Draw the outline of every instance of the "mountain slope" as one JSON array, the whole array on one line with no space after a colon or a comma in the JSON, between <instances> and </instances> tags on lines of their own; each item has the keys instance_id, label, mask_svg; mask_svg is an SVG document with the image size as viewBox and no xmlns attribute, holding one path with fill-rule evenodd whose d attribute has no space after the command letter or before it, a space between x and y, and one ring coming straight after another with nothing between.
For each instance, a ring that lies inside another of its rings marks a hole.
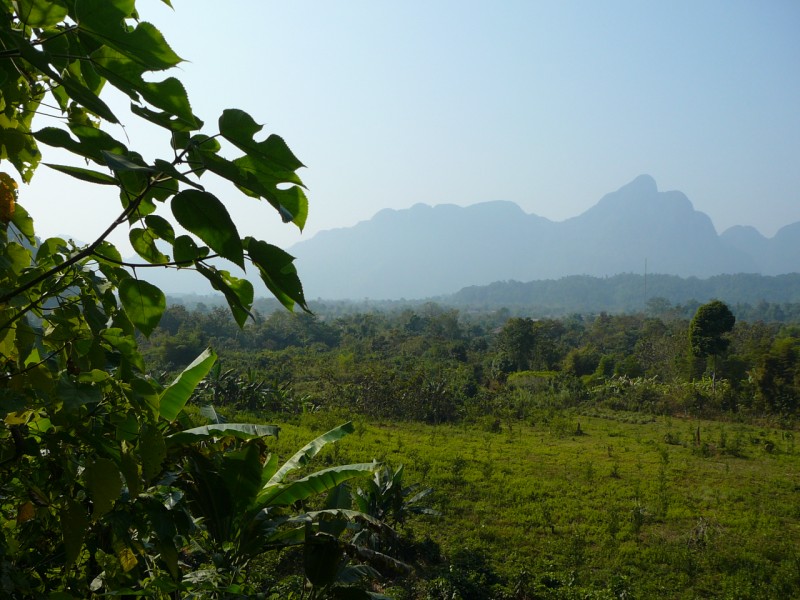
<instances>
[{"instance_id":1,"label":"mountain slope","mask_svg":"<svg viewBox=\"0 0 800 600\"><path fill-rule=\"evenodd\" d=\"M719 237L708 216L695 210L687 197L678 191L658 192L655 180L644 174L613 193L607 194L594 206L579 216L559 223L525 213L515 204L503 201L487 202L463 208L453 205L426 206L420 203L407 210L384 210L353 227L327 231L292 247L308 298L357 299L423 298L451 293L468 286L507 280L530 281L576 275L608 276L628 272L642 273L646 263L649 272L686 276L707 277L723 273L746 272L776 274L798 270L784 258L800 255L800 224L787 226L771 241L754 231L730 231Z\"/></svg>"}]
</instances>

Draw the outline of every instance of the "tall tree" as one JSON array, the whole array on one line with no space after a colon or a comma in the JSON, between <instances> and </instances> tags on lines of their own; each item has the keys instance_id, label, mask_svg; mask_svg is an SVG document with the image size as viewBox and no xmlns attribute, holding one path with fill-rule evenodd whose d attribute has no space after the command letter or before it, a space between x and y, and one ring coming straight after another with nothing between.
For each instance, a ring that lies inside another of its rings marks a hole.
<instances>
[{"instance_id":1,"label":"tall tree","mask_svg":"<svg viewBox=\"0 0 800 600\"><path fill-rule=\"evenodd\" d=\"M689 341L692 358L705 359L710 356L712 357L712 379L716 380L716 365L717 357L723 353L729 346L731 340L725 335L732 331L735 324L735 317L726 304L718 300L714 300L699 307L690 324L689 331Z\"/></svg>"}]
</instances>

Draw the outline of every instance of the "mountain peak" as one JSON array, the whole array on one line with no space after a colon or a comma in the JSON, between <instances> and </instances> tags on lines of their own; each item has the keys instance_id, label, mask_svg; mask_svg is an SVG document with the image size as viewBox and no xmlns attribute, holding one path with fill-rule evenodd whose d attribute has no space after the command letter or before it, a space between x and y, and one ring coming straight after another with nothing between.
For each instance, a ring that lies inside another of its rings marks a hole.
<instances>
[{"instance_id":1,"label":"mountain peak","mask_svg":"<svg viewBox=\"0 0 800 600\"><path fill-rule=\"evenodd\" d=\"M641 174L632 181L619 189L618 192L624 192L639 195L649 195L658 193L657 184L654 178L647 174Z\"/></svg>"},{"instance_id":2,"label":"mountain peak","mask_svg":"<svg viewBox=\"0 0 800 600\"><path fill-rule=\"evenodd\" d=\"M772 274L794 271L800 262L800 232L789 226L774 241L752 244L752 235L737 235L735 231L721 239L707 215L694 209L688 197L678 191L659 192L654 178L644 173L610 194L582 214L558 223L524 213L518 205L504 201L491 201L464 207L448 204L432 206L418 204L409 209L382 211L374 218L352 227L329 232L293 246L290 253L298 257L298 269L303 279L307 297L342 298L425 298L447 293L472 285L481 285L500 280L532 281L580 274L602 276L640 271L646 259L652 272L701 277L733 272L766 272Z\"/></svg>"}]
</instances>

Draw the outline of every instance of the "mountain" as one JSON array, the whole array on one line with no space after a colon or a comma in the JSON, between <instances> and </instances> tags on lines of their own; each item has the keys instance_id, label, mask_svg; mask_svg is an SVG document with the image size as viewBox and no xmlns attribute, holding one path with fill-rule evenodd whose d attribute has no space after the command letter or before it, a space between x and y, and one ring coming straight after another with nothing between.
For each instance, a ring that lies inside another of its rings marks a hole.
<instances>
[{"instance_id":1,"label":"mountain","mask_svg":"<svg viewBox=\"0 0 800 600\"><path fill-rule=\"evenodd\" d=\"M750 256L758 266L757 272L767 275L777 275L800 270L800 222L782 227L771 240L766 238L752 227L736 226L725 231L720 238L727 247L735 249Z\"/></svg>"},{"instance_id":2,"label":"mountain","mask_svg":"<svg viewBox=\"0 0 800 600\"><path fill-rule=\"evenodd\" d=\"M525 282L507 281L464 288L454 294L436 298L437 303L463 309L490 311L502 308L521 309L535 314L561 316L573 313L628 312L651 310L651 305L690 305L719 299L733 306L748 305L761 311L759 318L766 318L761 306L765 301L777 305L800 304L800 273L773 276L751 274L736 274L718 275L704 279L693 277L683 278L673 275L647 275L626 273L607 277L569 276L555 280L542 280Z\"/></svg>"},{"instance_id":3,"label":"mountain","mask_svg":"<svg viewBox=\"0 0 800 600\"><path fill-rule=\"evenodd\" d=\"M485 202L464 208L448 204L433 206L418 204L406 210L382 210L371 219L348 228L325 231L288 249L295 256L308 298L345 299L380 299L423 298L453 293L465 287L510 280L527 281L559 278L574 275L610 276L621 273L643 273L646 261L648 272L691 277L708 277L725 273L759 273L773 275L796 271L800 260L800 223L785 227L769 240L750 227L735 227L718 236L708 215L695 210L687 197L679 191L659 192L654 178L643 174L613 193L607 194L594 206L579 216L558 223L523 211L516 204L504 201Z\"/></svg>"}]
</instances>

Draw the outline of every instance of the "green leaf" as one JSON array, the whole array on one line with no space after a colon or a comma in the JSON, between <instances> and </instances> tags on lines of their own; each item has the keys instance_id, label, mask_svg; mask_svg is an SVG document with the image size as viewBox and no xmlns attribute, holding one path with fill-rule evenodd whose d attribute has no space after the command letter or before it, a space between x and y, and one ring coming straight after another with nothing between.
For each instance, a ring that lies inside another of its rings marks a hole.
<instances>
[{"instance_id":1,"label":"green leaf","mask_svg":"<svg viewBox=\"0 0 800 600\"><path fill-rule=\"evenodd\" d=\"M46 127L38 131L32 133L33 136L37 141L50 146L63 148L75 154L86 156L80 143L74 140L67 131L54 127Z\"/></svg>"},{"instance_id":2,"label":"green leaf","mask_svg":"<svg viewBox=\"0 0 800 600\"><path fill-rule=\"evenodd\" d=\"M343 551L337 539L330 535L319 532L313 535L309 535L311 528L307 526L304 547L304 569L306 577L312 585L322 587L332 584L335 580L343 555Z\"/></svg>"},{"instance_id":3,"label":"green leaf","mask_svg":"<svg viewBox=\"0 0 800 600\"><path fill-rule=\"evenodd\" d=\"M308 217L308 200L303 189L296 185L284 189L278 188L273 191L273 195L278 204L277 208L281 216L284 223L294 222L302 232Z\"/></svg>"},{"instance_id":4,"label":"green leaf","mask_svg":"<svg viewBox=\"0 0 800 600\"><path fill-rule=\"evenodd\" d=\"M246 151L246 147L253 143L253 138L255 134L262 130L263 126L258 124L249 114L244 111L237 109L225 109L219 119L218 124L221 135L236 145L242 144L241 149Z\"/></svg>"},{"instance_id":5,"label":"green leaf","mask_svg":"<svg viewBox=\"0 0 800 600\"><path fill-rule=\"evenodd\" d=\"M307 444L294 455L269 479L267 485L273 485L281 483L288 473L305 465L327 444L335 442L354 431L354 427L352 422L348 422L333 429L318 437Z\"/></svg>"},{"instance_id":6,"label":"green leaf","mask_svg":"<svg viewBox=\"0 0 800 600\"><path fill-rule=\"evenodd\" d=\"M127 358L132 358L138 354L136 350L136 342L132 335L127 335L122 328L114 327L103 330L100 335L103 340L118 351Z\"/></svg>"},{"instance_id":7,"label":"green leaf","mask_svg":"<svg viewBox=\"0 0 800 600\"><path fill-rule=\"evenodd\" d=\"M3 271L9 271L18 277L23 270L31 267L31 256L30 251L20 244L15 242L9 242L4 247L0 247L3 250L0 253L0 266Z\"/></svg>"},{"instance_id":8,"label":"green leaf","mask_svg":"<svg viewBox=\"0 0 800 600\"><path fill-rule=\"evenodd\" d=\"M101 517L112 509L115 501L119 498L122 488L121 474L115 463L108 459L100 458L87 466L84 474L87 486L93 505L93 511L92 515L95 520Z\"/></svg>"},{"instance_id":9,"label":"green leaf","mask_svg":"<svg viewBox=\"0 0 800 600\"><path fill-rule=\"evenodd\" d=\"M213 288L223 293L235 319L238 325L242 328L248 318L252 317L250 310L254 295L253 285L246 280L233 277L228 272L197 263L196 267L198 272L208 279Z\"/></svg>"},{"instance_id":10,"label":"green leaf","mask_svg":"<svg viewBox=\"0 0 800 600\"><path fill-rule=\"evenodd\" d=\"M119 121L107 105L99 97L68 72L62 77L51 68L49 55L39 51L25 39L17 35L15 41L22 57L45 75L57 83L61 84L71 99L110 123L118 123Z\"/></svg>"},{"instance_id":11,"label":"green leaf","mask_svg":"<svg viewBox=\"0 0 800 600\"><path fill-rule=\"evenodd\" d=\"M35 243L35 234L33 221L28 212L17 202L11 222L22 235L31 243Z\"/></svg>"},{"instance_id":12,"label":"green leaf","mask_svg":"<svg viewBox=\"0 0 800 600\"><path fill-rule=\"evenodd\" d=\"M316 523L324 520L341 521L366 524L376 529L389 528L384 522L363 512L357 510L337 508L327 508L322 510L311 511L294 516L290 518L286 522L287 524L306 523Z\"/></svg>"},{"instance_id":13,"label":"green leaf","mask_svg":"<svg viewBox=\"0 0 800 600\"><path fill-rule=\"evenodd\" d=\"M103 47L92 53L92 61L99 74L103 76L113 85L134 100L138 102L140 96L150 104L165 111L169 115L174 115L183 124L179 129L189 131L199 129L201 125L192 112L187 93L182 83L178 80L171 77L159 82L144 81L143 76L147 69L121 53L107 47ZM139 115L161 126L167 125L170 130L174 130L170 120L166 121L156 113L151 111Z\"/></svg>"},{"instance_id":14,"label":"green leaf","mask_svg":"<svg viewBox=\"0 0 800 600\"><path fill-rule=\"evenodd\" d=\"M68 500L67 505L62 511L60 517L62 534L65 552L64 565L67 569L71 567L77 559L83 546L83 542L90 523L85 510L81 504L74 500Z\"/></svg>"},{"instance_id":15,"label":"green leaf","mask_svg":"<svg viewBox=\"0 0 800 600\"><path fill-rule=\"evenodd\" d=\"M194 261L202 258L208 254L208 249L205 247L201 249L197 246L192 238L186 235L181 235L176 238L173 248L174 260L181 265L186 264L186 267Z\"/></svg>"},{"instance_id":16,"label":"green leaf","mask_svg":"<svg viewBox=\"0 0 800 600\"><path fill-rule=\"evenodd\" d=\"M196 358L162 393L160 397L160 416L170 422L175 420L194 391L198 383L206 376L217 359L217 355L211 349L207 349Z\"/></svg>"},{"instance_id":17,"label":"green leaf","mask_svg":"<svg viewBox=\"0 0 800 600\"><path fill-rule=\"evenodd\" d=\"M21 175L24 182L30 182L34 172L41 159L41 155L35 142L23 127L13 128L0 127L0 138L2 142L0 146L0 159L6 159L10 161ZM34 106L29 110L35 110Z\"/></svg>"},{"instance_id":18,"label":"green leaf","mask_svg":"<svg viewBox=\"0 0 800 600\"><path fill-rule=\"evenodd\" d=\"M179 223L190 232L196 235L214 251L221 256L230 260L240 267L244 269L244 261L242 243L235 225L223 203L210 193L197 190L184 190L173 198L171 204L172 212Z\"/></svg>"},{"instance_id":19,"label":"green leaf","mask_svg":"<svg viewBox=\"0 0 800 600\"><path fill-rule=\"evenodd\" d=\"M42 163L55 170L71 176L83 181L103 185L117 185L118 182L113 177L103 173L83 168L64 165L60 165L47 163Z\"/></svg>"},{"instance_id":20,"label":"green leaf","mask_svg":"<svg viewBox=\"0 0 800 600\"><path fill-rule=\"evenodd\" d=\"M186 184L199 190L204 191L204 187L194 181L193 181L178 171L172 164L157 158L154 163L154 167L162 176L166 176ZM160 181L164 177L159 177Z\"/></svg>"},{"instance_id":21,"label":"green leaf","mask_svg":"<svg viewBox=\"0 0 800 600\"><path fill-rule=\"evenodd\" d=\"M142 474L146 482L149 482L160 474L163 462L166 457L166 445L163 435L159 429L151 424L143 426L138 446L138 449L142 465Z\"/></svg>"},{"instance_id":22,"label":"green leaf","mask_svg":"<svg viewBox=\"0 0 800 600\"><path fill-rule=\"evenodd\" d=\"M260 483L261 464L259 447L255 444L251 443L238 450L230 451L224 455L222 468L220 470L225 486L233 501L233 511L235 515L249 509L259 491Z\"/></svg>"},{"instance_id":23,"label":"green leaf","mask_svg":"<svg viewBox=\"0 0 800 600\"><path fill-rule=\"evenodd\" d=\"M103 262L105 260L108 264L115 265L123 261L117 248L107 241L102 241L93 254L99 261Z\"/></svg>"},{"instance_id":24,"label":"green leaf","mask_svg":"<svg viewBox=\"0 0 800 600\"><path fill-rule=\"evenodd\" d=\"M150 229L132 228L129 233L129 238L132 245L137 254L152 264L165 264L169 262L169 258L158 250L155 242L157 238ZM151 218L151 214L146 218Z\"/></svg>"},{"instance_id":25,"label":"green leaf","mask_svg":"<svg viewBox=\"0 0 800 600\"><path fill-rule=\"evenodd\" d=\"M64 20L68 13L68 9L66 3L62 0L16 0L17 9L17 13L22 23L29 27L36 28L41 28L54 25Z\"/></svg>"},{"instance_id":26,"label":"green leaf","mask_svg":"<svg viewBox=\"0 0 800 600\"><path fill-rule=\"evenodd\" d=\"M319 471L301 479L285 484L268 485L259 495L257 502L260 507L277 506L287 506L310 497L328 492L343 483L352 479L374 471L380 467L379 463L366 463L336 466Z\"/></svg>"},{"instance_id":27,"label":"green leaf","mask_svg":"<svg viewBox=\"0 0 800 600\"><path fill-rule=\"evenodd\" d=\"M262 128L247 113L238 109L225 109L218 122L220 134L246 153L257 157L282 169L287 172L293 172L305 165L297 159L280 136L270 135L264 142L255 142L253 138Z\"/></svg>"},{"instance_id":28,"label":"green leaf","mask_svg":"<svg viewBox=\"0 0 800 600\"><path fill-rule=\"evenodd\" d=\"M149 336L157 326L166 307L166 298L162 291L150 283L133 278L126 278L119 284L119 296L124 309L131 321L145 336Z\"/></svg>"},{"instance_id":29,"label":"green leaf","mask_svg":"<svg viewBox=\"0 0 800 600\"><path fill-rule=\"evenodd\" d=\"M118 441L134 441L138 438L139 432L139 424L135 413L133 411L123 414L116 413L112 418L114 422L116 430L115 436Z\"/></svg>"},{"instance_id":30,"label":"green leaf","mask_svg":"<svg viewBox=\"0 0 800 600\"><path fill-rule=\"evenodd\" d=\"M154 111L148 108L132 102L130 105L131 112L161 127L174 132L188 132L193 131L202 127L203 122L195 116L193 124L177 117L171 113Z\"/></svg>"},{"instance_id":31,"label":"green leaf","mask_svg":"<svg viewBox=\"0 0 800 600\"><path fill-rule=\"evenodd\" d=\"M100 41L142 65L147 70L163 70L176 65L183 60L173 52L158 29L146 22L140 22L132 31L125 27L123 21L131 17L134 9L134 2L127 0L76 0L75 5L76 19L81 30L89 33Z\"/></svg>"},{"instance_id":32,"label":"green leaf","mask_svg":"<svg viewBox=\"0 0 800 600\"><path fill-rule=\"evenodd\" d=\"M251 237L246 237L245 244L248 255L252 261L258 268L262 280L273 295L285 306L291 310L297 302L303 310L308 311L301 282L293 263L294 257L277 247Z\"/></svg>"},{"instance_id":33,"label":"green leaf","mask_svg":"<svg viewBox=\"0 0 800 600\"><path fill-rule=\"evenodd\" d=\"M139 164L119 154L103 150L101 153L106 163L113 171L120 172L124 172L128 171L137 172L150 173L155 172L153 168L148 166Z\"/></svg>"},{"instance_id":34,"label":"green leaf","mask_svg":"<svg viewBox=\"0 0 800 600\"><path fill-rule=\"evenodd\" d=\"M216 438L229 437L245 440L269 436L278 438L280 427L272 425L260 425L245 423L228 423L226 424L215 424L197 427L183 431L167 436L166 440L168 447L182 446Z\"/></svg>"},{"instance_id":35,"label":"green leaf","mask_svg":"<svg viewBox=\"0 0 800 600\"><path fill-rule=\"evenodd\" d=\"M275 172L271 165L266 164L251 156L243 156L230 162L216 155L204 156L204 163L208 169L232 182L242 191L248 195L266 199L279 213L283 222L293 222L301 231L304 227L308 212L307 201L304 195L279 188L278 186L289 183L297 185L301 183L299 178L294 173L282 172Z\"/></svg>"},{"instance_id":36,"label":"green leaf","mask_svg":"<svg viewBox=\"0 0 800 600\"><path fill-rule=\"evenodd\" d=\"M160 238L172 244L174 243L175 239L174 229L173 229L171 224L167 220L160 216L156 215L149 215L145 217L145 223L149 229Z\"/></svg>"}]
</instances>

